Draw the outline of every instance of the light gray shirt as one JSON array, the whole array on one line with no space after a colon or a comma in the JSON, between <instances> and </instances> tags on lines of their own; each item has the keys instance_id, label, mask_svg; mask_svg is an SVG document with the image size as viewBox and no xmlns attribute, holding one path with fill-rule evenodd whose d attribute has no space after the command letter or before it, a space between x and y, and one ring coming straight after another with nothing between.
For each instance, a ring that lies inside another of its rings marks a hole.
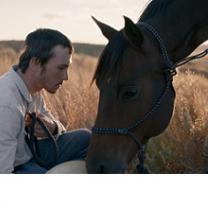
<instances>
[{"instance_id":1,"label":"light gray shirt","mask_svg":"<svg viewBox=\"0 0 208 208\"><path fill-rule=\"evenodd\" d=\"M47 109L42 96L40 92L32 96L29 92L24 82L18 74L12 69L0 77L0 173L11 173L16 166L23 164L27 162L32 158L32 154L25 141L25 124L24 120L26 112L35 112L38 114L42 114L54 120L57 124L59 133L66 129L62 125L58 120L57 122Z\"/></svg>"}]
</instances>

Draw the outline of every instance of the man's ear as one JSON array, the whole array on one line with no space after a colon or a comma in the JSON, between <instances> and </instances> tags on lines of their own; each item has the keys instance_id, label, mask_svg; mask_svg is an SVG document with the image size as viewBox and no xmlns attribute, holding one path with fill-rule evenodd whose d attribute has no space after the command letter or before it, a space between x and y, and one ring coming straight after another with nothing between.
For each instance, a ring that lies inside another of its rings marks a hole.
<instances>
[{"instance_id":1,"label":"man's ear","mask_svg":"<svg viewBox=\"0 0 208 208\"><path fill-rule=\"evenodd\" d=\"M118 31L115 29L99 21L95 18L92 16L92 18L98 26L100 29L103 35L109 40L111 40Z\"/></svg>"},{"instance_id":2,"label":"man's ear","mask_svg":"<svg viewBox=\"0 0 208 208\"><path fill-rule=\"evenodd\" d=\"M125 24L125 28L124 26L123 32L124 36L131 45L141 48L143 41L143 37L141 32L138 26L134 23L133 22L132 20L125 16L124 15Z\"/></svg>"}]
</instances>

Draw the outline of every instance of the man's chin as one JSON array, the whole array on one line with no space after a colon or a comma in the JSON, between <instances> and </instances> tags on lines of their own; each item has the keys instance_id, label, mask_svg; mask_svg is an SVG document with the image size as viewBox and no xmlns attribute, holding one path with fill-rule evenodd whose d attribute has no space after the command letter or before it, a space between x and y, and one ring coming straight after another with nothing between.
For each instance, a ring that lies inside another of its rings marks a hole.
<instances>
[{"instance_id":1,"label":"man's chin","mask_svg":"<svg viewBox=\"0 0 208 208\"><path fill-rule=\"evenodd\" d=\"M55 94L57 91L57 89L53 90L47 89L45 89L48 93L53 94Z\"/></svg>"}]
</instances>

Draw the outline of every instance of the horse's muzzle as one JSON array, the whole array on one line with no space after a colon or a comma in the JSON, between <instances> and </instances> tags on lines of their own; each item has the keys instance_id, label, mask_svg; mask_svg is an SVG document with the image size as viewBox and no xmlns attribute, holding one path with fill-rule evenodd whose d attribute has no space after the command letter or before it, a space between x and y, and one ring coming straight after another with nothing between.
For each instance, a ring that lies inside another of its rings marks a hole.
<instances>
[{"instance_id":1,"label":"horse's muzzle","mask_svg":"<svg viewBox=\"0 0 208 208\"><path fill-rule=\"evenodd\" d=\"M118 174L125 173L126 169L127 166L121 162L114 162L107 160L101 160L98 158L96 158L92 159L88 157L87 160L87 172L91 174Z\"/></svg>"}]
</instances>

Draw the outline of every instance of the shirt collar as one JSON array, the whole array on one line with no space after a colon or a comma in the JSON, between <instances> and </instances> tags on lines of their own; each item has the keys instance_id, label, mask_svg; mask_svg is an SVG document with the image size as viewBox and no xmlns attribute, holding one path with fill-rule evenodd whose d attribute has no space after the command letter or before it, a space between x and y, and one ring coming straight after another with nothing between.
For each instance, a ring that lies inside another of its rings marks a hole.
<instances>
[{"instance_id":1,"label":"shirt collar","mask_svg":"<svg viewBox=\"0 0 208 208\"><path fill-rule=\"evenodd\" d=\"M13 66L10 71L12 77L19 91L24 98L28 103L32 102L32 96L29 92L27 86L26 87L25 83L15 70L16 68L16 66Z\"/></svg>"}]
</instances>

